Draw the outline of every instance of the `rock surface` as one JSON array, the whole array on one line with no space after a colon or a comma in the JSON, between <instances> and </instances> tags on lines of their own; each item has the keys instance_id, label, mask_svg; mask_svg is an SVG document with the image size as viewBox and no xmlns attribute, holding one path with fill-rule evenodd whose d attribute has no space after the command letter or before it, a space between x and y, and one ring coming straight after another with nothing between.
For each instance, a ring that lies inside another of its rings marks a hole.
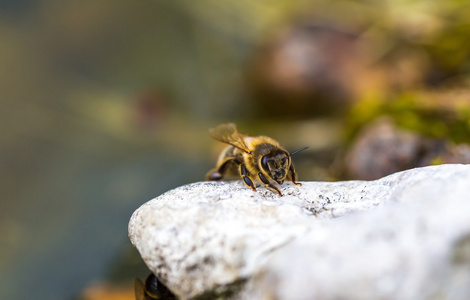
<instances>
[{"instance_id":1,"label":"rock surface","mask_svg":"<svg viewBox=\"0 0 470 300\"><path fill-rule=\"evenodd\" d=\"M199 182L172 190L142 205L133 215L129 224L129 237L150 269L180 298L289 299L469 299L470 288L470 165L442 165L415 169L393 174L375 181L319 182L303 182L302 187L285 183L282 189L283 198L261 186L254 193L240 181L224 182Z\"/></svg>"}]
</instances>

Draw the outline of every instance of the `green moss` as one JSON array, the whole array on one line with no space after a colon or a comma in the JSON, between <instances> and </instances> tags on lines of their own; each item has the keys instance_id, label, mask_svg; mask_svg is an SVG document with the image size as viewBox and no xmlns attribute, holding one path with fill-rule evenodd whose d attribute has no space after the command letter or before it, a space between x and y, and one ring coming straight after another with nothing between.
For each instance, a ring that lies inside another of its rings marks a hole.
<instances>
[{"instance_id":1,"label":"green moss","mask_svg":"<svg viewBox=\"0 0 470 300\"><path fill-rule=\"evenodd\" d=\"M450 93L442 93L438 92L434 93L424 92L408 92L396 96L389 100L363 100L356 104L351 111L346 123L346 141L350 142L365 125L380 117L387 116L390 118L401 128L416 132L426 137L439 138L445 138L457 143L470 143L470 99L466 99L460 95L454 96Z\"/></svg>"},{"instance_id":2,"label":"green moss","mask_svg":"<svg viewBox=\"0 0 470 300\"><path fill-rule=\"evenodd\" d=\"M440 156L436 156L438 157L433 158L430 163L430 165L440 165L444 163L444 161L442 157Z\"/></svg>"}]
</instances>

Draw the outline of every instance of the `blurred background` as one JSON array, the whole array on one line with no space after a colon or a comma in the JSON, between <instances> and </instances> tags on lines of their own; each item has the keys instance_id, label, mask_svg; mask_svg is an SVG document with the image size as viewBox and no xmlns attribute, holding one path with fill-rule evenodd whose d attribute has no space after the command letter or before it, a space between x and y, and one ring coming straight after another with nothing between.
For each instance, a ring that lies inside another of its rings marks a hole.
<instances>
[{"instance_id":1,"label":"blurred background","mask_svg":"<svg viewBox=\"0 0 470 300\"><path fill-rule=\"evenodd\" d=\"M0 5L0 192L0 299L133 299L133 281L135 277L145 278L148 271L127 238L127 223L134 210L147 201L170 189L203 179L206 172L213 167L222 145L210 139L207 129L224 122L236 122L242 133L272 136L291 151L308 145L311 149L297 154L294 160L301 180L320 180L375 179L400 170L433 164L470 162L470 2L461 0L439 1L410 0L350 1L294 0L290 1L206 0L195 1L51 0L1 0Z\"/></svg>"}]
</instances>

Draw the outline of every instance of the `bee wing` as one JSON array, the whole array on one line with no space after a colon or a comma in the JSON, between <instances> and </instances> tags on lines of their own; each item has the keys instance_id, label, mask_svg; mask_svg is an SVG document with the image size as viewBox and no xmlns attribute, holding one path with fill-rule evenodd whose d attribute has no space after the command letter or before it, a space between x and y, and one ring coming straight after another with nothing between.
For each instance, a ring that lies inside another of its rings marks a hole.
<instances>
[{"instance_id":1,"label":"bee wing","mask_svg":"<svg viewBox=\"0 0 470 300\"><path fill-rule=\"evenodd\" d=\"M135 279L135 299L138 300L145 300L145 290L144 285L141 280L137 279Z\"/></svg>"},{"instance_id":2,"label":"bee wing","mask_svg":"<svg viewBox=\"0 0 470 300\"><path fill-rule=\"evenodd\" d=\"M245 135L239 133L234 123L229 123L225 124L221 124L215 128L209 130L211 137L221 142L229 144L242 150L245 152L249 153L251 152L245 144L244 139Z\"/></svg>"}]
</instances>

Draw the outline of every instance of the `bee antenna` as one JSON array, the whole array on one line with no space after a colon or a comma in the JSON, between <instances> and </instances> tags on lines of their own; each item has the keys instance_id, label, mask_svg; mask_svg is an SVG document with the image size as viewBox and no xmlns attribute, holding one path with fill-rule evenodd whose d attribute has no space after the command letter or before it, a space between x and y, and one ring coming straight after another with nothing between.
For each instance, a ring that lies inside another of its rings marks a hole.
<instances>
[{"instance_id":1,"label":"bee antenna","mask_svg":"<svg viewBox=\"0 0 470 300\"><path fill-rule=\"evenodd\" d=\"M310 147L307 146L305 147L304 147L295 151L289 154L291 155L288 156L292 156L297 153L307 149Z\"/></svg>"}]
</instances>

